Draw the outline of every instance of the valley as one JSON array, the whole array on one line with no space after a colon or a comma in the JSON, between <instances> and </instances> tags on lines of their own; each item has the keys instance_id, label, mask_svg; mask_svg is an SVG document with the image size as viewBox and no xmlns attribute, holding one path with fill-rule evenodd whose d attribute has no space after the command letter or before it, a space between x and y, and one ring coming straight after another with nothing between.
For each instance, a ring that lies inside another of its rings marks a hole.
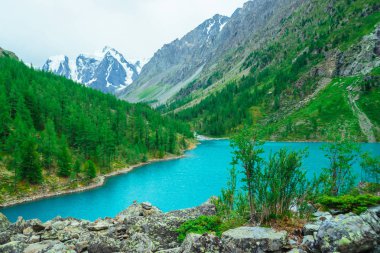
<instances>
[{"instance_id":1,"label":"valley","mask_svg":"<svg viewBox=\"0 0 380 253\"><path fill-rule=\"evenodd\" d=\"M188 1L139 1L135 2L110 0L107 4L97 1L79 1L77 9L65 2L35 3L31 12L19 12L30 18L30 27L23 24L22 31L17 29L21 17L8 20L4 35L5 49L0 48L0 253L109 253L113 252L140 253L242 253L246 252L307 253L374 253L380 250L380 6L379 0L249 0L236 9L237 3L203 0L200 10L198 0ZM217 4L229 9L218 14L211 8ZM31 43L22 44L18 34L31 37ZM83 53L102 46L102 50L91 53ZM42 31L45 36L32 43ZM6 11L0 20L10 19ZM34 61L45 62L36 67ZM40 23L41 17L50 21Z\"/></svg>"}]
</instances>

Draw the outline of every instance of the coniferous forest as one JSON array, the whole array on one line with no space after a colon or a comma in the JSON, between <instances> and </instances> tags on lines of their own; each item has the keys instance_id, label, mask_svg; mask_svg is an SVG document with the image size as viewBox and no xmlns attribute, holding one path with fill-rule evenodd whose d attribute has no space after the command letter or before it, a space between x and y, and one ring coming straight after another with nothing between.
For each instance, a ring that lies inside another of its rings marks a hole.
<instances>
[{"instance_id":1,"label":"coniferous forest","mask_svg":"<svg viewBox=\"0 0 380 253\"><path fill-rule=\"evenodd\" d=\"M68 178L72 181L88 181L96 176L110 171L114 168L147 161L152 158L162 158L169 154L178 154L189 145L188 140L192 138L192 133L187 125L161 115L146 105L140 104L130 104L115 97L84 87L64 78L49 73L37 71L27 67L22 62L9 58L0 58L0 136L1 164L4 174L8 175L1 184L2 190L8 192L24 185L34 185L43 183L45 178L53 177L58 178Z\"/></svg>"}]
</instances>

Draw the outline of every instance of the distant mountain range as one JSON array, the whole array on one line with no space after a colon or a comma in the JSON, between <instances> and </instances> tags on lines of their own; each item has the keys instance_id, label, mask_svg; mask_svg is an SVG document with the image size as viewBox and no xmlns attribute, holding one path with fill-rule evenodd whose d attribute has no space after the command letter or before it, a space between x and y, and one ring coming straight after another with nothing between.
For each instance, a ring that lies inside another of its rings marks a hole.
<instances>
[{"instance_id":1,"label":"distant mountain range","mask_svg":"<svg viewBox=\"0 0 380 253\"><path fill-rule=\"evenodd\" d=\"M126 60L122 54L116 50L110 47L105 47L100 53L96 53L92 55L81 54L73 60L64 55L50 57L45 63L42 68L42 70L51 72L68 78L92 88L99 90L105 93L110 93L114 94L121 91L137 79L143 65L143 63L139 61L133 63Z\"/></svg>"},{"instance_id":2,"label":"distant mountain range","mask_svg":"<svg viewBox=\"0 0 380 253\"><path fill-rule=\"evenodd\" d=\"M144 67L138 79L131 85L122 91L121 97L132 102L138 102L142 101L157 105L173 101L176 95L181 94L187 95L200 88L205 88L218 81L235 69L233 75L240 74L240 68L241 63L255 47L261 45L256 42L253 46L251 41L262 42L256 38L273 39L274 34L278 33L281 26L280 22L289 16L303 0L256 0L246 2L243 7L238 9L229 17L217 15L205 21L182 38L175 40L159 49Z\"/></svg>"}]
</instances>

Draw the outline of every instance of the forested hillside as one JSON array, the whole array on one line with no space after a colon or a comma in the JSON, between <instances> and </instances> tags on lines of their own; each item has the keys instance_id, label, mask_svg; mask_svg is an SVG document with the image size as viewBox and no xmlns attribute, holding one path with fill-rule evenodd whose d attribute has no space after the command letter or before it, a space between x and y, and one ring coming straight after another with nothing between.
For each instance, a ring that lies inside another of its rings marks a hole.
<instances>
[{"instance_id":1,"label":"forested hillside","mask_svg":"<svg viewBox=\"0 0 380 253\"><path fill-rule=\"evenodd\" d=\"M46 188L53 188L60 184L67 184L73 187L111 170L146 161L151 158L161 158L169 154L178 154L188 146L188 140L192 138L189 126L179 122L162 116L145 105L139 104L133 105L97 91L84 87L64 78L48 73L33 70L16 60L0 56L0 169L1 175L0 192L16 193L24 189L26 185L42 184Z\"/></svg>"},{"instance_id":2,"label":"forested hillside","mask_svg":"<svg viewBox=\"0 0 380 253\"><path fill-rule=\"evenodd\" d=\"M378 106L379 83L379 76L377 66L380 66L380 3L374 0L344 0L332 1L323 0L319 1L303 1L290 16L282 19L279 31L267 37L266 31L273 31L268 27L263 29L262 38L253 38L250 44L242 45L238 50L226 55L224 61L215 66L215 72L223 75L194 81L178 95L176 100L160 109L165 112L172 113L179 119L192 122L195 129L202 133L215 136L228 135L244 123L255 125L264 138L278 140L328 140L330 134L339 131L361 141L373 141L380 138L378 117L373 117L373 112ZM246 51L251 51L246 58L234 67L230 67L234 55L243 55ZM202 87L199 83L205 82L211 80L209 84L200 89L191 91L192 87ZM255 42L266 41L252 46ZM234 73L227 71L234 68Z\"/></svg>"}]
</instances>

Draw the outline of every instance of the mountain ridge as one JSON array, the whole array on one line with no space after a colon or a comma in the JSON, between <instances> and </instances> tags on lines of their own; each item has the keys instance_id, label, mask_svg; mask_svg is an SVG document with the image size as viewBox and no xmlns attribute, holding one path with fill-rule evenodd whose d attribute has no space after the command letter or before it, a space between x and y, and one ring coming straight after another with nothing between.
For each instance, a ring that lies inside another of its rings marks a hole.
<instances>
[{"instance_id":1,"label":"mountain ridge","mask_svg":"<svg viewBox=\"0 0 380 253\"><path fill-rule=\"evenodd\" d=\"M53 56L48 58L48 59L42 67L42 70L66 77L84 85L101 91L105 93L110 93L114 94L128 86L135 80L137 79L142 66L140 61L132 63L126 60L122 54L113 48L105 46L102 51L92 54L81 54L72 59L64 55Z\"/></svg>"}]
</instances>

